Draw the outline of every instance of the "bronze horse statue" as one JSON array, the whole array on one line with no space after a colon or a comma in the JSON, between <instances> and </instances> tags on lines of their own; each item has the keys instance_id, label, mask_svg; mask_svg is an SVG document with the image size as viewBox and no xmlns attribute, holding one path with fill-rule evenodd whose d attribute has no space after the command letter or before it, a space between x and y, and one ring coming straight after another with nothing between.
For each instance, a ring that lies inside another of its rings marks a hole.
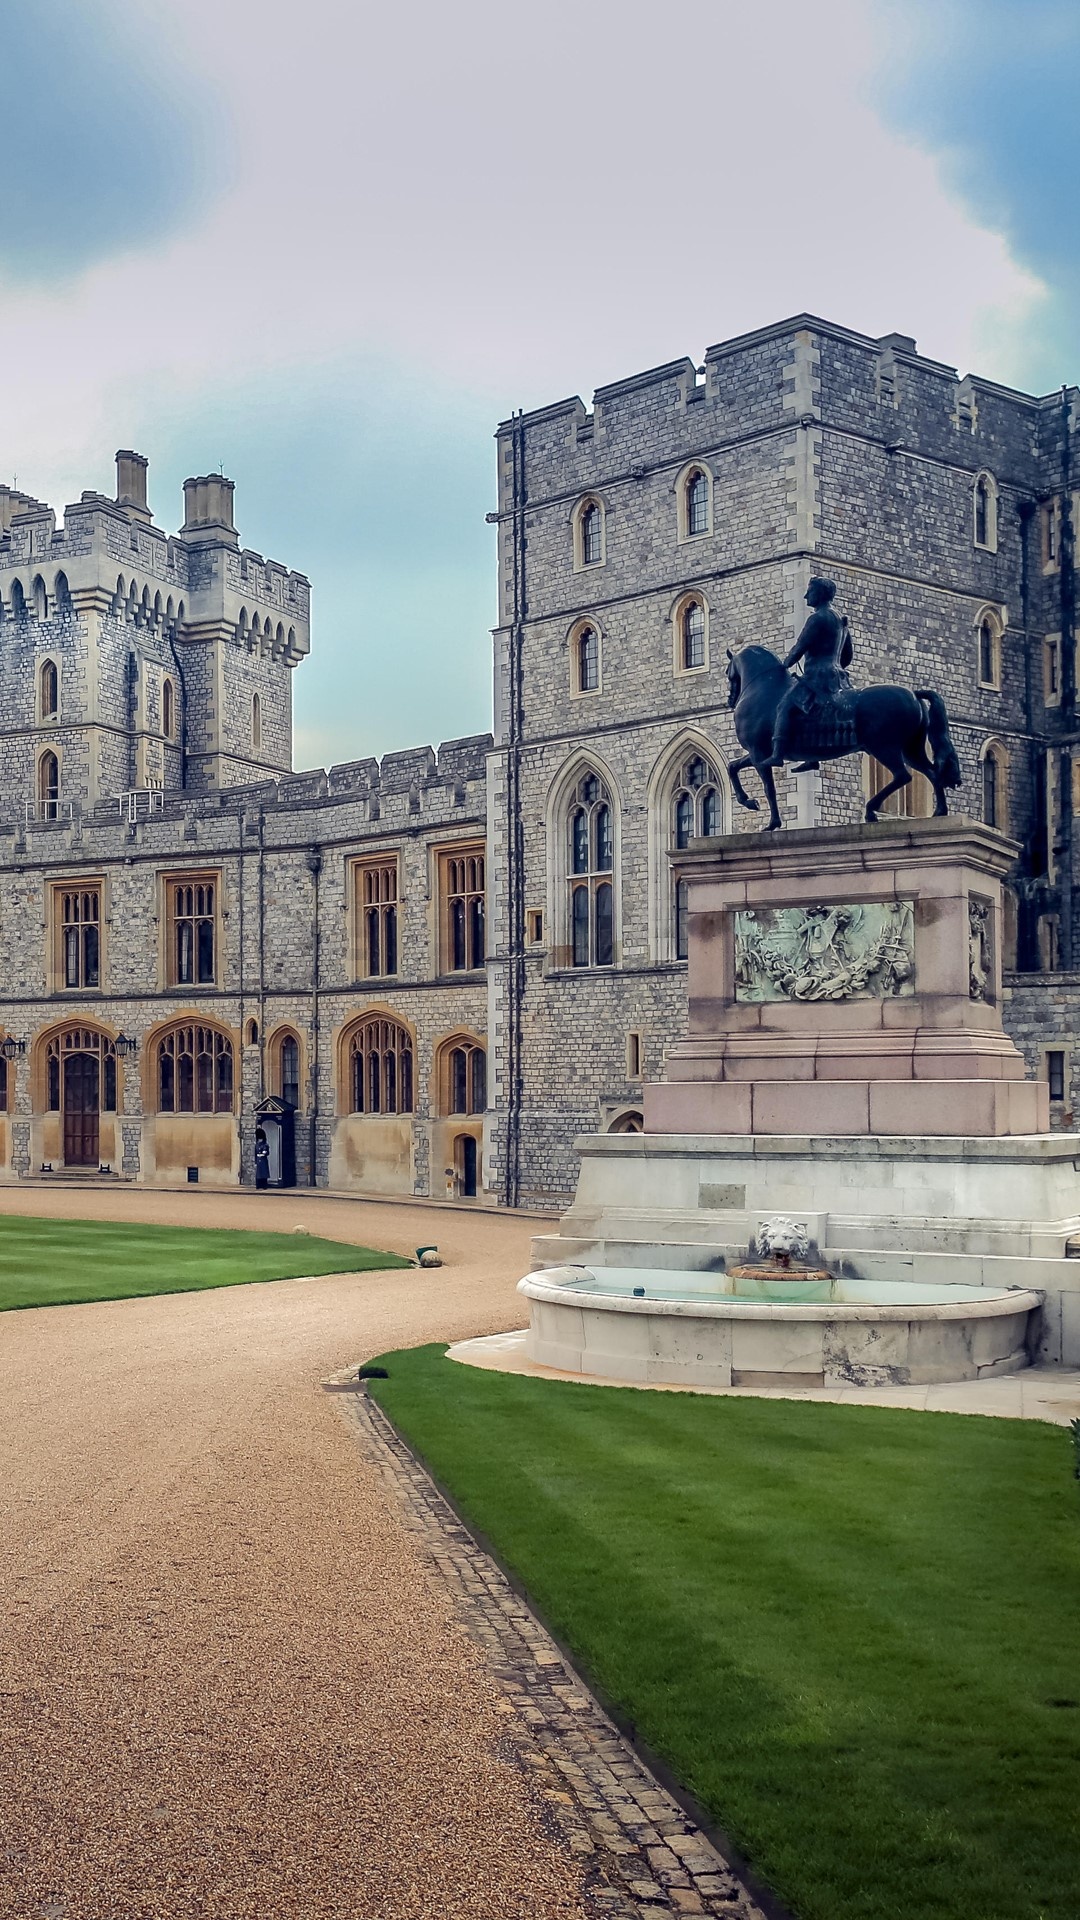
<instances>
[{"instance_id":1,"label":"bronze horse statue","mask_svg":"<svg viewBox=\"0 0 1080 1920\"><path fill-rule=\"evenodd\" d=\"M936 817L947 814L946 789L960 787L962 777L943 700L936 692L884 684L835 695L835 716L821 702L820 719L812 704L799 726L780 729L792 735L791 747L785 739L777 752L777 713L783 703L786 713L801 702L784 697L798 694L799 680L777 656L763 646L747 645L735 653L728 649L728 688L737 739L745 752L727 766L737 802L755 811L760 803L744 790L739 775L752 766L761 778L770 810L768 829L781 828L773 768L789 759L800 759L799 771L858 750L873 756L894 776L866 805L865 820L874 821L887 797L909 784L913 770L925 774L934 788Z\"/></svg>"}]
</instances>

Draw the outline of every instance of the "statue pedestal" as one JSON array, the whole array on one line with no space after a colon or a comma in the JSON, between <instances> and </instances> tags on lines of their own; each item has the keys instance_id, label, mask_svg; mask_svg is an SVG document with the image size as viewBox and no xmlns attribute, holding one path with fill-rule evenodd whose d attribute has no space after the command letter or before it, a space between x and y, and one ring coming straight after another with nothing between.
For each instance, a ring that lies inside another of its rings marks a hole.
<instances>
[{"instance_id":1,"label":"statue pedestal","mask_svg":"<svg viewBox=\"0 0 1080 1920\"><path fill-rule=\"evenodd\" d=\"M1015 851L999 834L975 822L946 818L744 836L694 844L678 861L689 882L689 1033L668 1052L665 1081L645 1088L645 1133L584 1137L577 1195L556 1232L535 1239L534 1263L714 1272L744 1258L761 1220L781 1212L803 1220L824 1261L839 1274L884 1287L1029 1288L1044 1296L1032 1348L1045 1362L1080 1366L1080 1138L1049 1133L1048 1088L1025 1078L1024 1063L1001 1024L1002 879Z\"/></svg>"},{"instance_id":2,"label":"statue pedestal","mask_svg":"<svg viewBox=\"0 0 1080 1920\"><path fill-rule=\"evenodd\" d=\"M1044 1132L1049 1126L1048 1089L1025 1079L1024 1061L1001 1027L1002 882L1016 849L994 830L963 819L947 818L727 837L694 845L679 857L689 890L689 1033L667 1055L665 1081L644 1090L646 1133L769 1135L791 1134L1005 1136Z\"/></svg>"}]
</instances>

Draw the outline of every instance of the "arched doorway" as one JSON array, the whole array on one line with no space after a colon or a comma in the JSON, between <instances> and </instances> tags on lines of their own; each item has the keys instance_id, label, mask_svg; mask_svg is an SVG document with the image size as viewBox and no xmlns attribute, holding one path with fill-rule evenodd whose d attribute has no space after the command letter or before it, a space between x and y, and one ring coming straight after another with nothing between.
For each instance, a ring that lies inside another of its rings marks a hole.
<instances>
[{"instance_id":1,"label":"arched doorway","mask_svg":"<svg viewBox=\"0 0 1080 1920\"><path fill-rule=\"evenodd\" d=\"M116 1112L116 1047L109 1037L93 1029L72 1026L51 1037L46 1050L47 1108L62 1115L63 1164L78 1167L98 1166L100 1158L100 1112Z\"/></svg>"},{"instance_id":2,"label":"arched doorway","mask_svg":"<svg viewBox=\"0 0 1080 1920\"><path fill-rule=\"evenodd\" d=\"M477 1192L478 1153L476 1140L472 1135L458 1135L455 1145L455 1154L460 1196L475 1199Z\"/></svg>"}]
</instances>

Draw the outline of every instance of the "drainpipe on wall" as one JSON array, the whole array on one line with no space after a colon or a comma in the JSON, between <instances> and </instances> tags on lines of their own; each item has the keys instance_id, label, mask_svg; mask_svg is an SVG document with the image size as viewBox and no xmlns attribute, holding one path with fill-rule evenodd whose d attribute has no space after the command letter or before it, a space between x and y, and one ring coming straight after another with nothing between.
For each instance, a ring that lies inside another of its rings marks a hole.
<instances>
[{"instance_id":1,"label":"drainpipe on wall","mask_svg":"<svg viewBox=\"0 0 1080 1920\"><path fill-rule=\"evenodd\" d=\"M259 1077L260 1099L266 1097L266 1029L265 978L265 814L261 806L258 811L258 971Z\"/></svg>"},{"instance_id":2,"label":"drainpipe on wall","mask_svg":"<svg viewBox=\"0 0 1080 1920\"><path fill-rule=\"evenodd\" d=\"M321 848L314 846L307 851L307 864L313 884L312 962L311 1067L310 1071L311 1105L309 1128L309 1186L317 1186L317 1128L319 1099L320 1047L320 877L323 860Z\"/></svg>"},{"instance_id":3,"label":"drainpipe on wall","mask_svg":"<svg viewBox=\"0 0 1080 1920\"><path fill-rule=\"evenodd\" d=\"M1018 900L1016 965L1019 971L1037 970L1038 964L1037 918L1035 900L1035 877L1047 872L1045 800L1045 746L1036 738L1034 721L1035 701L1033 678L1036 669L1032 656L1030 594L1030 539L1036 508L1034 499L1024 499L1019 502L1021 577L1021 622L1024 639L1025 684L1024 689L1024 711L1027 748L1028 788L1032 806L1017 893ZM1042 660L1038 664L1039 685L1041 689Z\"/></svg>"},{"instance_id":4,"label":"drainpipe on wall","mask_svg":"<svg viewBox=\"0 0 1080 1920\"><path fill-rule=\"evenodd\" d=\"M521 803L521 750L523 727L523 627L526 614L525 563L525 439L521 410L514 415L512 438L513 615L508 656L507 845L508 863L507 1025L506 1030L507 1065L506 1150L503 1190L504 1203L509 1207L519 1204L521 1156L521 1113L523 1097L522 1032L525 982L524 831Z\"/></svg>"},{"instance_id":5,"label":"drainpipe on wall","mask_svg":"<svg viewBox=\"0 0 1080 1920\"><path fill-rule=\"evenodd\" d=\"M244 892L245 869L244 846L245 820L244 809L240 807L237 814L238 851L237 858L237 893L239 954L238 973L239 995L239 1029L240 1041L239 1070L240 1114L239 1118L240 1178L242 1185L244 1178L244 1066L245 1044L245 1003L244 999L246 946L245 939Z\"/></svg>"},{"instance_id":6,"label":"drainpipe on wall","mask_svg":"<svg viewBox=\"0 0 1080 1920\"><path fill-rule=\"evenodd\" d=\"M1072 737L1076 724L1076 620L1075 537L1072 506L1071 455L1071 407L1068 387L1063 387L1061 397L1062 438L1059 591L1061 646L1061 721L1066 738ZM1059 768L1060 874L1060 963L1063 971L1072 971L1074 960L1073 899L1073 819L1072 744L1062 747Z\"/></svg>"}]
</instances>

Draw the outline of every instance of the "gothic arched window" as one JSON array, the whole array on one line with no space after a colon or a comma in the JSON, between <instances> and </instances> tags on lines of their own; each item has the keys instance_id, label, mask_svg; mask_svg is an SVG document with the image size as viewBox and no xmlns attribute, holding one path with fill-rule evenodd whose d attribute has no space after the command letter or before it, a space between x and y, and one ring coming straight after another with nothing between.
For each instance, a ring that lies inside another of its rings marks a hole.
<instances>
[{"instance_id":1,"label":"gothic arched window","mask_svg":"<svg viewBox=\"0 0 1080 1920\"><path fill-rule=\"evenodd\" d=\"M295 1032L287 1029L275 1033L270 1044L270 1074L272 1088L286 1104L298 1110L300 1104L301 1051L299 1038Z\"/></svg>"},{"instance_id":2,"label":"gothic arched window","mask_svg":"<svg viewBox=\"0 0 1080 1920\"><path fill-rule=\"evenodd\" d=\"M173 1028L161 1037L157 1044L158 1086L158 1110L163 1113L231 1113L233 1109L233 1045L228 1035L208 1024L190 1023Z\"/></svg>"},{"instance_id":3,"label":"gothic arched window","mask_svg":"<svg viewBox=\"0 0 1080 1920\"><path fill-rule=\"evenodd\" d=\"M596 629L590 625L585 625L578 632L575 643L577 692L589 692L598 690L600 682L599 638Z\"/></svg>"},{"instance_id":4,"label":"gothic arched window","mask_svg":"<svg viewBox=\"0 0 1080 1920\"><path fill-rule=\"evenodd\" d=\"M703 607L699 601L693 600L684 609L682 620L683 650L683 665L688 671L705 666L705 624Z\"/></svg>"},{"instance_id":5,"label":"gothic arched window","mask_svg":"<svg viewBox=\"0 0 1080 1920\"><path fill-rule=\"evenodd\" d=\"M572 511L572 528L575 571L602 565L605 559L605 521L603 505L597 497L589 495L579 500Z\"/></svg>"},{"instance_id":6,"label":"gothic arched window","mask_svg":"<svg viewBox=\"0 0 1080 1920\"><path fill-rule=\"evenodd\" d=\"M709 482L706 474L699 469L695 469L688 477L686 484L686 499L685 510L687 535L691 537L709 532Z\"/></svg>"},{"instance_id":7,"label":"gothic arched window","mask_svg":"<svg viewBox=\"0 0 1080 1920\"><path fill-rule=\"evenodd\" d=\"M982 779L982 815L984 823L1003 832L1007 830L1007 762L1004 750L998 742L990 741L983 750L981 767Z\"/></svg>"},{"instance_id":8,"label":"gothic arched window","mask_svg":"<svg viewBox=\"0 0 1080 1920\"><path fill-rule=\"evenodd\" d=\"M693 752L678 768L671 803L671 839L676 850L685 849L693 839L713 837L724 831L723 790L717 770L712 761L701 752ZM688 956L688 883L676 873L673 878L674 955L680 961Z\"/></svg>"},{"instance_id":9,"label":"gothic arched window","mask_svg":"<svg viewBox=\"0 0 1080 1920\"><path fill-rule=\"evenodd\" d=\"M673 663L676 674L701 671L708 667L708 616L706 604L702 595L697 591L680 597L672 610L673 634Z\"/></svg>"},{"instance_id":10,"label":"gothic arched window","mask_svg":"<svg viewBox=\"0 0 1080 1920\"><path fill-rule=\"evenodd\" d=\"M723 831L720 777L713 763L701 753L693 753L679 768L673 794L672 813L673 841L677 850L686 847L691 839L712 837Z\"/></svg>"},{"instance_id":11,"label":"gothic arched window","mask_svg":"<svg viewBox=\"0 0 1080 1920\"><path fill-rule=\"evenodd\" d=\"M288 1035L281 1041L280 1052L280 1095L283 1101L294 1108L299 1107L299 1044L296 1036Z\"/></svg>"},{"instance_id":12,"label":"gothic arched window","mask_svg":"<svg viewBox=\"0 0 1080 1920\"><path fill-rule=\"evenodd\" d=\"M351 1112L371 1114L412 1114L414 1104L413 1039L405 1025L379 1014L364 1017L351 1031L348 1042L348 1080Z\"/></svg>"},{"instance_id":13,"label":"gothic arched window","mask_svg":"<svg viewBox=\"0 0 1080 1920\"><path fill-rule=\"evenodd\" d=\"M992 475L983 471L976 477L972 493L973 527L973 540L976 547L993 552L997 551L997 487Z\"/></svg>"},{"instance_id":14,"label":"gothic arched window","mask_svg":"<svg viewBox=\"0 0 1080 1920\"><path fill-rule=\"evenodd\" d=\"M58 673L55 663L49 659L42 663L39 674L39 712L41 721L55 720L58 715Z\"/></svg>"},{"instance_id":15,"label":"gothic arched window","mask_svg":"<svg viewBox=\"0 0 1080 1920\"><path fill-rule=\"evenodd\" d=\"M980 612L977 622L978 681L980 686L997 691L1001 689L1001 676L1002 630L1000 618L994 610L988 607Z\"/></svg>"},{"instance_id":16,"label":"gothic arched window","mask_svg":"<svg viewBox=\"0 0 1080 1920\"><path fill-rule=\"evenodd\" d=\"M614 815L608 790L594 773L588 772L576 783L568 818L568 862L570 957L574 967L609 966L614 963Z\"/></svg>"},{"instance_id":17,"label":"gothic arched window","mask_svg":"<svg viewBox=\"0 0 1080 1920\"><path fill-rule=\"evenodd\" d=\"M481 1116L487 1104L486 1053L483 1044L466 1035L456 1037L441 1050L439 1078L440 1107L443 1113L452 1116Z\"/></svg>"},{"instance_id":18,"label":"gothic arched window","mask_svg":"<svg viewBox=\"0 0 1080 1920\"><path fill-rule=\"evenodd\" d=\"M49 751L41 755L38 765L38 800L40 817L46 819L56 819L59 815L59 764L57 756L54 752Z\"/></svg>"}]
</instances>

